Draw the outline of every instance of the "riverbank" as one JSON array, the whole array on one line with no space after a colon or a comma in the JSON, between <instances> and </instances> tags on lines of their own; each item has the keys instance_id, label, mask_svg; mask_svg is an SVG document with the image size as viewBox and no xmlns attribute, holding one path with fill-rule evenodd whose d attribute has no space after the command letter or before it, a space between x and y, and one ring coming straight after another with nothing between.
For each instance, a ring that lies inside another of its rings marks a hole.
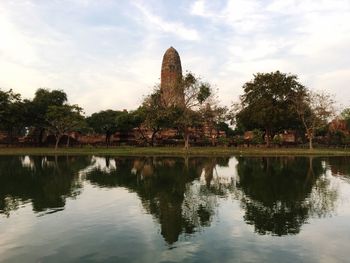
<instances>
[{"instance_id":1,"label":"riverbank","mask_svg":"<svg viewBox=\"0 0 350 263\"><path fill-rule=\"evenodd\" d=\"M13 147L5 148L0 148L0 155L79 155L102 155L125 156L142 156L147 155L176 156L186 155L197 156L227 156L231 155L258 156L319 156L350 156L350 149L323 148L319 148L311 150L300 148L246 148L224 147L193 147L186 151L186 150L180 147L140 147L120 146L122 147L104 148L100 147L94 148L82 147L84 148L60 148L56 150L53 148L11 148Z\"/></svg>"}]
</instances>

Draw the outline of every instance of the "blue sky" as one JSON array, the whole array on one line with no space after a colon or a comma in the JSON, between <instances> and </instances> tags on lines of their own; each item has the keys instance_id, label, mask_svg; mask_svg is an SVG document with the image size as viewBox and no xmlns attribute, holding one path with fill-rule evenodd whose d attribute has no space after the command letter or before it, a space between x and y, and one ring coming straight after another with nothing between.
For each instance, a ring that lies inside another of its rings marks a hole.
<instances>
[{"instance_id":1,"label":"blue sky","mask_svg":"<svg viewBox=\"0 0 350 263\"><path fill-rule=\"evenodd\" d=\"M322 89L334 94L336 100L344 106L350 106L350 0L229 0L221 1L199 0L168 1L80 0L0 0L0 89L12 89L31 99L36 89L41 87L66 90L70 103L76 103L82 106L87 114L104 109L135 109L159 80L162 55L168 47L173 46L180 52L183 70L191 70L216 87L222 104L229 106L242 92L242 85L253 78L255 72L269 72L277 70L298 75L302 83L313 89Z\"/></svg>"}]
</instances>

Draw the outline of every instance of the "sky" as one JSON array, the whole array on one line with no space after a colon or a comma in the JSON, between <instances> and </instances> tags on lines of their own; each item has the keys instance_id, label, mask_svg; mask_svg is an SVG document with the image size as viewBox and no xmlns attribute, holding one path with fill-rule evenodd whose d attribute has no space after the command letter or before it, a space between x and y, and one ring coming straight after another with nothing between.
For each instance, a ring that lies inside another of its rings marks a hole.
<instances>
[{"instance_id":1,"label":"sky","mask_svg":"<svg viewBox=\"0 0 350 263\"><path fill-rule=\"evenodd\" d=\"M162 58L166 49L172 46L178 50L184 71L188 70L200 76L218 90L218 97L223 105L229 106L239 98L244 83L253 79L253 73L279 71L298 75L300 82L314 90L325 90L332 94L340 107L350 106L350 0L198 0L194 1L186 0L163 1L155 0L0 0L0 88L4 90L12 89L30 100L38 88L61 89L68 93L69 103L82 105L87 115L105 109L136 109L143 97L151 92L155 84L159 83Z\"/></svg>"}]
</instances>

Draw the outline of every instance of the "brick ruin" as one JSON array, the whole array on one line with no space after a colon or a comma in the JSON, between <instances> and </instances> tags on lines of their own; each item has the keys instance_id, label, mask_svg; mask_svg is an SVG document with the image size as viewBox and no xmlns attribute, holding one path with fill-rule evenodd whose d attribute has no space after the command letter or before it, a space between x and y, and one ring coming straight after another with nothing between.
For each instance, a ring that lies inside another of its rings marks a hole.
<instances>
[{"instance_id":1,"label":"brick ruin","mask_svg":"<svg viewBox=\"0 0 350 263\"><path fill-rule=\"evenodd\" d=\"M182 71L181 60L179 55L177 51L173 47L169 47L171 48L167 49L163 57L161 71L161 101L166 107L177 105L184 105L184 94L182 89L180 85L179 85L182 78Z\"/></svg>"}]
</instances>

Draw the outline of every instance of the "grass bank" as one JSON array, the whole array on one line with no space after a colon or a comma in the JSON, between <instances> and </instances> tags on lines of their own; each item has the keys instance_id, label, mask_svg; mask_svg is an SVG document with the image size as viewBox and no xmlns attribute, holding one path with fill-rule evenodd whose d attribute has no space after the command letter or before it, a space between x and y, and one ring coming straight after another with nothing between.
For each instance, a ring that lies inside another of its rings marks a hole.
<instances>
[{"instance_id":1,"label":"grass bank","mask_svg":"<svg viewBox=\"0 0 350 263\"><path fill-rule=\"evenodd\" d=\"M81 155L102 155L125 156L152 156L156 155L167 156L180 156L184 155L199 156L227 156L231 155L254 156L311 156L309 155L318 156L350 156L350 149L321 148L313 149L313 150L298 148L245 148L223 147L192 147L187 151L180 147L136 147L120 146L122 147L104 148L100 147L94 148L82 147L84 148L60 148L56 151L52 148L16 148L12 147L6 148L0 148L0 155Z\"/></svg>"}]
</instances>

